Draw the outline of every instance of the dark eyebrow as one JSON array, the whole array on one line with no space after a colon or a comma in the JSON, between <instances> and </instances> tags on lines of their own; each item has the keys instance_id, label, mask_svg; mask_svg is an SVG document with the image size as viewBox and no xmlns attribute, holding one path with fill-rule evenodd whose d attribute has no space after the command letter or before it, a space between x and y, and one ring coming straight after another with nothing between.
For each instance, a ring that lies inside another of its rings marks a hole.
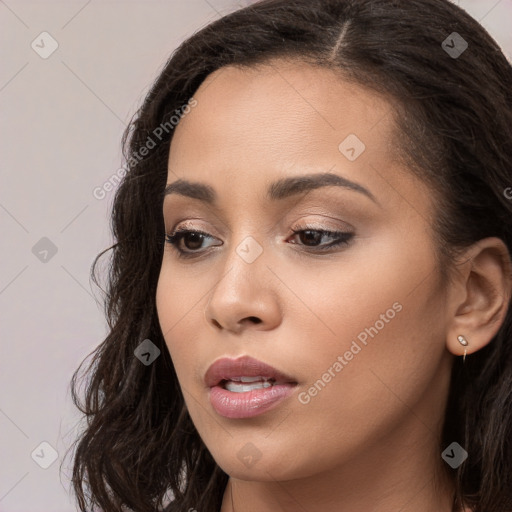
<instances>
[{"instance_id":1,"label":"dark eyebrow","mask_svg":"<svg viewBox=\"0 0 512 512\"><path fill-rule=\"evenodd\" d=\"M281 200L298 194L304 192L327 186L336 186L346 188L361 193L365 195L377 204L379 203L371 192L361 185L335 174L327 172L328 173L317 173L279 179L271 184L267 190L266 198L271 201ZM205 184L180 179L167 185L164 191L164 197L171 194L176 194L200 200L209 204L214 204L217 199L217 195L214 189L210 186Z\"/></svg>"}]
</instances>

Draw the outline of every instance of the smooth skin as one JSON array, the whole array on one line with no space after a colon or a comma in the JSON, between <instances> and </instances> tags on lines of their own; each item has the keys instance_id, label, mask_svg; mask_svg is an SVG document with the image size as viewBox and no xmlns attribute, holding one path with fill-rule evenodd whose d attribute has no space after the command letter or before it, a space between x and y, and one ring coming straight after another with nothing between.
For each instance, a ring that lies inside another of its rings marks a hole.
<instances>
[{"instance_id":1,"label":"smooth skin","mask_svg":"<svg viewBox=\"0 0 512 512\"><path fill-rule=\"evenodd\" d=\"M469 248L459 261L456 277L450 284L442 281L436 262L431 220L435 208L433 193L400 162L394 150L392 104L373 92L345 81L332 71L300 62L277 59L257 68L224 67L209 76L194 95L198 105L179 122L171 143L167 184L183 179L210 185L219 196L216 206L177 193L166 196L162 210L167 234L183 227L208 233L206 238L183 236L177 247L195 254L189 259L177 257L176 246L166 243L156 297L159 320L193 423L217 463L230 477L220 512L316 511L321 512L451 512L454 488L438 448L453 359L465 353L456 336L463 334L469 342L468 355L489 344L504 320L511 292L510 257L501 239L488 238ZM274 409L254 418L230 419L218 415L211 405L203 378L209 366L220 357L236 357L248 354L293 376L298 383L293 395ZM342 176L368 189L375 200L356 190L331 185L270 202L265 196L268 185L281 178L328 172ZM365 329L372 327L397 302L403 307L353 357L317 394L308 392ZM336 239L321 233L293 234L305 228L355 233L348 243L321 253L319 249ZM352 162L338 148L350 133L365 143L365 150ZM251 236L263 251L251 264L244 260L236 249ZM242 461L246 453L260 454L252 464ZM299 401L299 394L311 396L308 404Z\"/></svg>"}]
</instances>

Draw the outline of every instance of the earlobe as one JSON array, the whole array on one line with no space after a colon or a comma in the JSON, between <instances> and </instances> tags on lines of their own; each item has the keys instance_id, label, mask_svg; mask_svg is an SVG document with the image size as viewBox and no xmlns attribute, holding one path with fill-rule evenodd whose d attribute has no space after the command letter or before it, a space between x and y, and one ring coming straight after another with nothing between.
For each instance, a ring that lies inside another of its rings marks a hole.
<instances>
[{"instance_id":1,"label":"earlobe","mask_svg":"<svg viewBox=\"0 0 512 512\"><path fill-rule=\"evenodd\" d=\"M464 353L471 354L487 345L495 336L504 322L509 307L512 290L511 260L509 252L504 242L496 236L480 240L468 248L457 267L457 276L451 286L448 303L450 315L446 341L448 350L455 355L465 357Z\"/></svg>"}]
</instances>

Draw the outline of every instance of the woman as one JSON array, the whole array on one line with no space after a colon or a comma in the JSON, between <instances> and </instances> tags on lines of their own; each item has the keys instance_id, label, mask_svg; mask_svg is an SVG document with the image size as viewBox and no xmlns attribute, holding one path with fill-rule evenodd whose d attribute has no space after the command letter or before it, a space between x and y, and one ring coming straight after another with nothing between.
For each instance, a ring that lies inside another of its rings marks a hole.
<instances>
[{"instance_id":1,"label":"woman","mask_svg":"<svg viewBox=\"0 0 512 512\"><path fill-rule=\"evenodd\" d=\"M512 126L511 67L496 43L467 13L446 0L264 0L212 23L184 42L170 58L124 137L128 171L116 195L112 216L114 244L105 309L111 332L95 352L84 404L76 391L78 369L73 378L74 400L88 418L88 426L76 445L73 481L81 511L97 505L101 510L242 512L316 510L505 512L512 510L512 339L511 296Z\"/></svg>"}]
</instances>

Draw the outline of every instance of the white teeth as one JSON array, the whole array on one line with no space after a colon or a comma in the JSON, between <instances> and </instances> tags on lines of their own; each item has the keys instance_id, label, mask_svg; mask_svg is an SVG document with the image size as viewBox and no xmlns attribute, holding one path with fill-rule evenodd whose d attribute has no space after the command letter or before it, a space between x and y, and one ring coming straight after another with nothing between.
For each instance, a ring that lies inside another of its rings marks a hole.
<instances>
[{"instance_id":1,"label":"white teeth","mask_svg":"<svg viewBox=\"0 0 512 512\"><path fill-rule=\"evenodd\" d=\"M242 382L248 383L262 381L269 380L261 376L249 377L247 377L243 376L238 379L239 378L235 378L234 381L238 381L239 380Z\"/></svg>"},{"instance_id":2,"label":"white teeth","mask_svg":"<svg viewBox=\"0 0 512 512\"><path fill-rule=\"evenodd\" d=\"M247 377L249 376L243 376L239 377L234 377L228 380L230 380L234 382L242 382L249 383L261 381L272 381L275 379L261 376Z\"/></svg>"},{"instance_id":3,"label":"white teeth","mask_svg":"<svg viewBox=\"0 0 512 512\"><path fill-rule=\"evenodd\" d=\"M242 384L237 382L231 381L227 381L225 384L225 388L229 391L239 393L247 392L252 390L265 388L272 387L272 384L267 381L262 382L261 379L259 382L255 382L248 384Z\"/></svg>"}]
</instances>

